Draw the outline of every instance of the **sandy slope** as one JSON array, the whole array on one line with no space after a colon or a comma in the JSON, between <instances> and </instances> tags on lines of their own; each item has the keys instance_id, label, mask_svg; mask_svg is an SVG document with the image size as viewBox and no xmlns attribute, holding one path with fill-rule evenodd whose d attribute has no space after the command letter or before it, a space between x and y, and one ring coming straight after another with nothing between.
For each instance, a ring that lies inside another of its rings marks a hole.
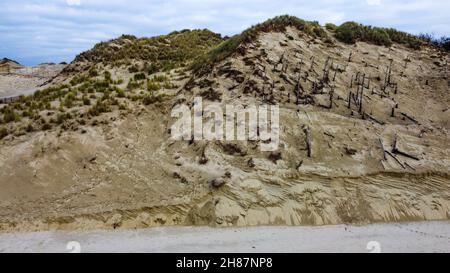
<instances>
[{"instance_id":1,"label":"sandy slope","mask_svg":"<svg viewBox=\"0 0 450 273\"><path fill-rule=\"evenodd\" d=\"M266 225L311 225L432 220L445 220L450 218L450 119L447 68L443 66L448 55L441 56L429 48L417 52L397 44L390 49L362 43L352 46L337 43L333 46L305 37L297 30L290 29L285 33L264 33L253 43L214 67L210 74L195 78L191 88L180 89L177 97L160 105L134 106L128 116L114 112L95 118L96 126L89 120L86 126L78 125L72 131L59 129L9 137L0 143L0 230L8 232L62 229L140 228L175 225L245 226ZM269 153L260 152L258 142L238 143L173 141L168 131L174 120L169 117L173 105L184 99L188 103L212 87L224 103L255 103L272 96L280 104L281 138L279 160L271 161ZM364 110L384 125L361 118L355 105L348 109L346 100L349 90L356 92L356 82L350 89L350 80L364 72L371 80L371 89L364 88ZM336 76L333 108L328 110L328 87L313 94L312 84L322 77L322 70L329 55L333 58ZM296 105L293 84L298 76L298 67L303 61L302 82L306 97L314 98L314 103ZM404 150L421 158L417 160L397 155L397 160L384 154L379 140L390 151L396 134L398 138L397 145ZM392 88L380 95L389 60L392 60L392 77L398 85L397 94ZM313 157L307 157L304 125L311 126ZM226 173L230 174L222 188L215 189L210 185L213 179L224 177ZM283 78L281 65L276 65L284 53L285 73ZM402 112L414 117L417 123L402 116ZM399 106L393 118L390 113L397 102Z\"/></svg>"},{"instance_id":2,"label":"sandy slope","mask_svg":"<svg viewBox=\"0 0 450 273\"><path fill-rule=\"evenodd\" d=\"M369 242L378 242L380 251L385 253L398 252L450 252L450 222L426 222L424 223L410 223L363 226L283 227L227 228L223 229L201 228L159 228L129 231L53 232L27 233L22 234L0 235L0 252L55 252L60 253L71 252L65 248L69 242L75 241L80 244L81 252L167 252L171 253L194 252L279 252L283 253L290 252L345 252L368 253L375 249L368 247Z\"/></svg>"}]
</instances>

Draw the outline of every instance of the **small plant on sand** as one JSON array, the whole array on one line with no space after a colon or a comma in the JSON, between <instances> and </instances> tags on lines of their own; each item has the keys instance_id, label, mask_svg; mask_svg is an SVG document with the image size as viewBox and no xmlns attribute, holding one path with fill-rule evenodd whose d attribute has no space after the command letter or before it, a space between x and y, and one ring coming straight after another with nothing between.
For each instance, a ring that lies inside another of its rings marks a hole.
<instances>
[{"instance_id":1,"label":"small plant on sand","mask_svg":"<svg viewBox=\"0 0 450 273\"><path fill-rule=\"evenodd\" d=\"M148 105L156 103L158 103L162 102L164 98L160 95L156 96L151 95L148 95L144 96L142 101L144 105Z\"/></svg>"},{"instance_id":2,"label":"small plant on sand","mask_svg":"<svg viewBox=\"0 0 450 273\"><path fill-rule=\"evenodd\" d=\"M52 129L52 125L49 123L45 122L42 126L42 130L45 131Z\"/></svg>"},{"instance_id":3,"label":"small plant on sand","mask_svg":"<svg viewBox=\"0 0 450 273\"><path fill-rule=\"evenodd\" d=\"M134 80L137 81L144 80L146 79L146 75L143 73L139 73L134 75Z\"/></svg>"},{"instance_id":4,"label":"small plant on sand","mask_svg":"<svg viewBox=\"0 0 450 273\"><path fill-rule=\"evenodd\" d=\"M161 88L160 84L151 80L148 80L147 83L147 90L151 92L160 90Z\"/></svg>"},{"instance_id":5,"label":"small plant on sand","mask_svg":"<svg viewBox=\"0 0 450 273\"><path fill-rule=\"evenodd\" d=\"M20 120L20 116L17 114L15 110L9 107L6 107L2 109L3 111L3 119L4 123L6 123L15 122Z\"/></svg>"}]
</instances>

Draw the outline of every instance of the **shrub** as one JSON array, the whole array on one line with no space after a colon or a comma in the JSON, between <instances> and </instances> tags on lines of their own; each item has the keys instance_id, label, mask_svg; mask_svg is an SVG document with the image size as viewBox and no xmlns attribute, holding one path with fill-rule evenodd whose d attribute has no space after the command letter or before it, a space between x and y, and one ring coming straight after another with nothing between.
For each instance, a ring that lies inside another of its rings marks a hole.
<instances>
[{"instance_id":1,"label":"shrub","mask_svg":"<svg viewBox=\"0 0 450 273\"><path fill-rule=\"evenodd\" d=\"M438 43L444 50L449 51L450 51L450 37L442 37L439 41Z\"/></svg>"},{"instance_id":2,"label":"shrub","mask_svg":"<svg viewBox=\"0 0 450 273\"><path fill-rule=\"evenodd\" d=\"M130 79L127 85L127 89L129 90L133 90L138 88L140 87L142 83L135 81L132 79Z\"/></svg>"},{"instance_id":3,"label":"shrub","mask_svg":"<svg viewBox=\"0 0 450 273\"><path fill-rule=\"evenodd\" d=\"M327 23L326 25L325 23L325 28L330 31L333 32L335 32L337 30L337 26L336 25L331 23Z\"/></svg>"},{"instance_id":4,"label":"shrub","mask_svg":"<svg viewBox=\"0 0 450 273\"><path fill-rule=\"evenodd\" d=\"M151 92L153 91L157 91L161 89L161 87L159 83L155 82L149 80L147 83L147 90Z\"/></svg>"},{"instance_id":5,"label":"shrub","mask_svg":"<svg viewBox=\"0 0 450 273\"><path fill-rule=\"evenodd\" d=\"M71 79L70 84L71 86L75 86L79 84L85 83L89 80L88 79L85 75L78 75L80 76L76 76ZM62 87L61 89L63 89Z\"/></svg>"},{"instance_id":6,"label":"shrub","mask_svg":"<svg viewBox=\"0 0 450 273\"><path fill-rule=\"evenodd\" d=\"M96 101L98 102L92 107L91 108L88 113L92 116L97 116L101 114L101 113L105 113L110 111L110 110L109 106L105 103L100 101Z\"/></svg>"},{"instance_id":7,"label":"shrub","mask_svg":"<svg viewBox=\"0 0 450 273\"><path fill-rule=\"evenodd\" d=\"M8 123L18 121L20 120L20 116L15 112L15 110L8 107L7 107L4 109L3 118L4 123Z\"/></svg>"},{"instance_id":8,"label":"shrub","mask_svg":"<svg viewBox=\"0 0 450 273\"><path fill-rule=\"evenodd\" d=\"M406 45L410 47L415 49L419 49L424 42L420 38L413 35L390 28L381 28L369 26L365 26L354 22L346 22L339 26L336 30L336 38L342 42L350 44L353 44L358 41L362 41L378 45L391 46L393 42Z\"/></svg>"},{"instance_id":9,"label":"shrub","mask_svg":"<svg viewBox=\"0 0 450 273\"><path fill-rule=\"evenodd\" d=\"M157 75L153 77L152 80L158 82L164 82L168 80L168 77L164 75Z\"/></svg>"},{"instance_id":10,"label":"shrub","mask_svg":"<svg viewBox=\"0 0 450 273\"><path fill-rule=\"evenodd\" d=\"M70 93L65 97L64 102L63 104L68 108L74 107L73 106L73 102L75 98L75 94L74 93Z\"/></svg>"},{"instance_id":11,"label":"shrub","mask_svg":"<svg viewBox=\"0 0 450 273\"><path fill-rule=\"evenodd\" d=\"M65 114L61 113L60 112L57 116L57 118L55 122L58 124L62 124L65 120L66 118Z\"/></svg>"},{"instance_id":12,"label":"shrub","mask_svg":"<svg viewBox=\"0 0 450 273\"><path fill-rule=\"evenodd\" d=\"M390 46L392 43L389 36L385 30L384 29L376 28L369 28L366 33L366 37L363 37L364 40L369 41L377 45L381 45Z\"/></svg>"},{"instance_id":13,"label":"shrub","mask_svg":"<svg viewBox=\"0 0 450 273\"><path fill-rule=\"evenodd\" d=\"M150 75L156 73L160 71L161 67L155 63L153 63L151 64L147 66L146 65L145 71Z\"/></svg>"},{"instance_id":14,"label":"shrub","mask_svg":"<svg viewBox=\"0 0 450 273\"><path fill-rule=\"evenodd\" d=\"M173 89L179 87L177 86L176 85L171 83L170 81L166 81L163 86L165 89Z\"/></svg>"},{"instance_id":15,"label":"shrub","mask_svg":"<svg viewBox=\"0 0 450 273\"><path fill-rule=\"evenodd\" d=\"M147 95L143 97L143 103L144 105L148 105L153 104L158 102L158 103L163 101L163 96L159 95L160 96L153 96L153 95L151 96Z\"/></svg>"},{"instance_id":16,"label":"shrub","mask_svg":"<svg viewBox=\"0 0 450 273\"><path fill-rule=\"evenodd\" d=\"M51 129L52 127L53 126L49 123L44 123L42 126L42 130L46 131Z\"/></svg>"},{"instance_id":17,"label":"shrub","mask_svg":"<svg viewBox=\"0 0 450 273\"><path fill-rule=\"evenodd\" d=\"M134 79L135 81L144 80L146 79L146 77L144 73L139 73L134 75Z\"/></svg>"},{"instance_id":18,"label":"shrub","mask_svg":"<svg viewBox=\"0 0 450 273\"><path fill-rule=\"evenodd\" d=\"M29 133L34 131L34 129L31 123L27 125L25 129L25 131Z\"/></svg>"},{"instance_id":19,"label":"shrub","mask_svg":"<svg viewBox=\"0 0 450 273\"><path fill-rule=\"evenodd\" d=\"M421 34L417 37L425 42L429 44L432 44L436 46L441 48L441 49L446 51L450 51L450 37L445 37L437 38L432 34Z\"/></svg>"},{"instance_id":20,"label":"shrub","mask_svg":"<svg viewBox=\"0 0 450 273\"><path fill-rule=\"evenodd\" d=\"M98 75L98 70L97 72L96 68L91 68L88 73L89 75L89 77L97 77Z\"/></svg>"},{"instance_id":21,"label":"shrub","mask_svg":"<svg viewBox=\"0 0 450 273\"><path fill-rule=\"evenodd\" d=\"M118 89L116 90L117 96L117 97L121 98L125 98L125 94L124 90L120 89Z\"/></svg>"},{"instance_id":22,"label":"shrub","mask_svg":"<svg viewBox=\"0 0 450 273\"><path fill-rule=\"evenodd\" d=\"M336 38L341 41L345 43L352 44L356 42L358 38L362 36L360 25L354 22L347 22L339 26L336 30Z\"/></svg>"},{"instance_id":23,"label":"shrub","mask_svg":"<svg viewBox=\"0 0 450 273\"><path fill-rule=\"evenodd\" d=\"M139 68L135 65L131 66L128 68L129 73L135 73L139 72Z\"/></svg>"},{"instance_id":24,"label":"shrub","mask_svg":"<svg viewBox=\"0 0 450 273\"><path fill-rule=\"evenodd\" d=\"M111 81L111 76L112 76L110 72L109 71L105 71L104 74L105 81Z\"/></svg>"},{"instance_id":25,"label":"shrub","mask_svg":"<svg viewBox=\"0 0 450 273\"><path fill-rule=\"evenodd\" d=\"M119 110L127 110L128 109L126 104L119 104Z\"/></svg>"},{"instance_id":26,"label":"shrub","mask_svg":"<svg viewBox=\"0 0 450 273\"><path fill-rule=\"evenodd\" d=\"M83 99L83 105L87 106L90 105L91 105L91 101L90 100L87 96L83 96L82 101Z\"/></svg>"}]
</instances>

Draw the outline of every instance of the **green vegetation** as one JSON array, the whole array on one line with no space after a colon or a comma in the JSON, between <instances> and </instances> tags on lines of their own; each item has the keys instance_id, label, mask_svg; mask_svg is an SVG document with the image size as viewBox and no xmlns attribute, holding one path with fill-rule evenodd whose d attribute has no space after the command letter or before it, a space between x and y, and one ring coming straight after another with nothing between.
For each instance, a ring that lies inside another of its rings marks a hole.
<instances>
[{"instance_id":1,"label":"green vegetation","mask_svg":"<svg viewBox=\"0 0 450 273\"><path fill-rule=\"evenodd\" d=\"M447 51L450 52L450 37L443 37L436 41L436 42L438 46Z\"/></svg>"},{"instance_id":2,"label":"green vegetation","mask_svg":"<svg viewBox=\"0 0 450 273\"><path fill-rule=\"evenodd\" d=\"M381 28L369 26L365 26L354 22L346 22L339 26L336 30L336 38L344 43L353 44L358 41L361 41L378 45L390 46L394 43L404 44L410 47L415 49L419 49L424 42L420 38L413 35L390 28Z\"/></svg>"},{"instance_id":3,"label":"green vegetation","mask_svg":"<svg viewBox=\"0 0 450 273\"><path fill-rule=\"evenodd\" d=\"M442 49L442 50L450 52L450 37L442 36L444 37L437 38L432 34L421 34L420 33L419 38L425 41L430 44L434 45Z\"/></svg>"},{"instance_id":4,"label":"green vegetation","mask_svg":"<svg viewBox=\"0 0 450 273\"><path fill-rule=\"evenodd\" d=\"M197 73L203 74L208 71L211 65L226 58L235 52L240 45L248 43L254 40L260 32L284 31L289 26L294 27L313 37L320 38L327 38L327 35L325 31L318 22L310 22L291 16L285 15L283 16L279 16L268 20L260 24L251 27L240 34L232 37L223 42L204 55L195 62L193 63L191 68Z\"/></svg>"},{"instance_id":5,"label":"green vegetation","mask_svg":"<svg viewBox=\"0 0 450 273\"><path fill-rule=\"evenodd\" d=\"M144 73L139 73L134 75L134 79L135 81L144 80L146 79L146 77Z\"/></svg>"},{"instance_id":6,"label":"green vegetation","mask_svg":"<svg viewBox=\"0 0 450 273\"><path fill-rule=\"evenodd\" d=\"M328 24L325 24L325 28L329 31L334 32L336 31L338 27L334 24L330 23L326 23Z\"/></svg>"},{"instance_id":7,"label":"green vegetation","mask_svg":"<svg viewBox=\"0 0 450 273\"><path fill-rule=\"evenodd\" d=\"M161 95L155 96L151 95L147 95L143 97L143 101L142 99L144 105L148 105L158 103L163 102L165 96Z\"/></svg>"},{"instance_id":8,"label":"green vegetation","mask_svg":"<svg viewBox=\"0 0 450 273\"><path fill-rule=\"evenodd\" d=\"M88 61L97 64L101 63L105 65L121 66L129 64L133 60L144 61L146 64L142 68L135 65L130 66L128 69L130 73L145 72L151 74L162 71L167 71L174 68L182 67L218 44L223 40L220 35L207 30L185 30L180 32L173 32L168 35L164 35L150 38L136 38L135 36L125 35L111 41L99 43L92 49L77 56L75 61Z\"/></svg>"},{"instance_id":9,"label":"green vegetation","mask_svg":"<svg viewBox=\"0 0 450 273\"><path fill-rule=\"evenodd\" d=\"M94 106L89 109L88 114L91 116L98 116L103 113L110 112L111 110L109 105L105 102L103 102L99 100Z\"/></svg>"},{"instance_id":10,"label":"green vegetation","mask_svg":"<svg viewBox=\"0 0 450 273\"><path fill-rule=\"evenodd\" d=\"M161 89L161 85L158 83L151 80L148 80L147 83L147 90L151 92L160 90Z\"/></svg>"},{"instance_id":11,"label":"green vegetation","mask_svg":"<svg viewBox=\"0 0 450 273\"><path fill-rule=\"evenodd\" d=\"M10 107L6 107L2 109L3 117L3 122L6 123L15 122L20 120L20 116L16 113L15 109Z\"/></svg>"},{"instance_id":12,"label":"green vegetation","mask_svg":"<svg viewBox=\"0 0 450 273\"><path fill-rule=\"evenodd\" d=\"M143 82L141 81L137 81L133 79L130 79L127 85L127 89L130 90L134 90L142 87L143 86Z\"/></svg>"}]
</instances>

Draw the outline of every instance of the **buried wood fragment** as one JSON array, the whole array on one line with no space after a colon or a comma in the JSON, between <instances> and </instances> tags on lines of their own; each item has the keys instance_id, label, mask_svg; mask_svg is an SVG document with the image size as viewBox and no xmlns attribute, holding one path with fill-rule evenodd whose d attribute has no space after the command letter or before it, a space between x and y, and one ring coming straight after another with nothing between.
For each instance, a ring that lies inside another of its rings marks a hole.
<instances>
[{"instance_id":1,"label":"buried wood fragment","mask_svg":"<svg viewBox=\"0 0 450 273\"><path fill-rule=\"evenodd\" d=\"M385 149L382 141L380 137L379 140L383 153L383 159L386 160L387 160L386 154L386 150Z\"/></svg>"},{"instance_id":2,"label":"buried wood fragment","mask_svg":"<svg viewBox=\"0 0 450 273\"><path fill-rule=\"evenodd\" d=\"M380 125L385 125L385 122L379 120L368 114L364 112L363 113L363 118L367 118L372 121Z\"/></svg>"},{"instance_id":3,"label":"buried wood fragment","mask_svg":"<svg viewBox=\"0 0 450 273\"><path fill-rule=\"evenodd\" d=\"M311 132L310 127L305 125L304 127L303 125L303 129L305 133L306 137L306 144L308 153L308 157L312 158L312 143Z\"/></svg>"},{"instance_id":4,"label":"buried wood fragment","mask_svg":"<svg viewBox=\"0 0 450 273\"><path fill-rule=\"evenodd\" d=\"M402 113L400 114L409 120L416 124L420 124L419 123L417 120L410 116L404 113Z\"/></svg>"},{"instance_id":5,"label":"buried wood fragment","mask_svg":"<svg viewBox=\"0 0 450 273\"><path fill-rule=\"evenodd\" d=\"M406 157L417 161L419 161L421 160L417 157L413 155L411 155L398 149L397 144L398 138L397 133L394 137L394 140L392 149L392 153Z\"/></svg>"},{"instance_id":6,"label":"buried wood fragment","mask_svg":"<svg viewBox=\"0 0 450 273\"><path fill-rule=\"evenodd\" d=\"M404 162L405 166L406 166L414 171L417 170L415 168L408 164L409 163Z\"/></svg>"},{"instance_id":7,"label":"buried wood fragment","mask_svg":"<svg viewBox=\"0 0 450 273\"><path fill-rule=\"evenodd\" d=\"M401 163L397 157L390 152L388 151L384 151L393 158L404 170L405 168L405 166Z\"/></svg>"}]
</instances>

